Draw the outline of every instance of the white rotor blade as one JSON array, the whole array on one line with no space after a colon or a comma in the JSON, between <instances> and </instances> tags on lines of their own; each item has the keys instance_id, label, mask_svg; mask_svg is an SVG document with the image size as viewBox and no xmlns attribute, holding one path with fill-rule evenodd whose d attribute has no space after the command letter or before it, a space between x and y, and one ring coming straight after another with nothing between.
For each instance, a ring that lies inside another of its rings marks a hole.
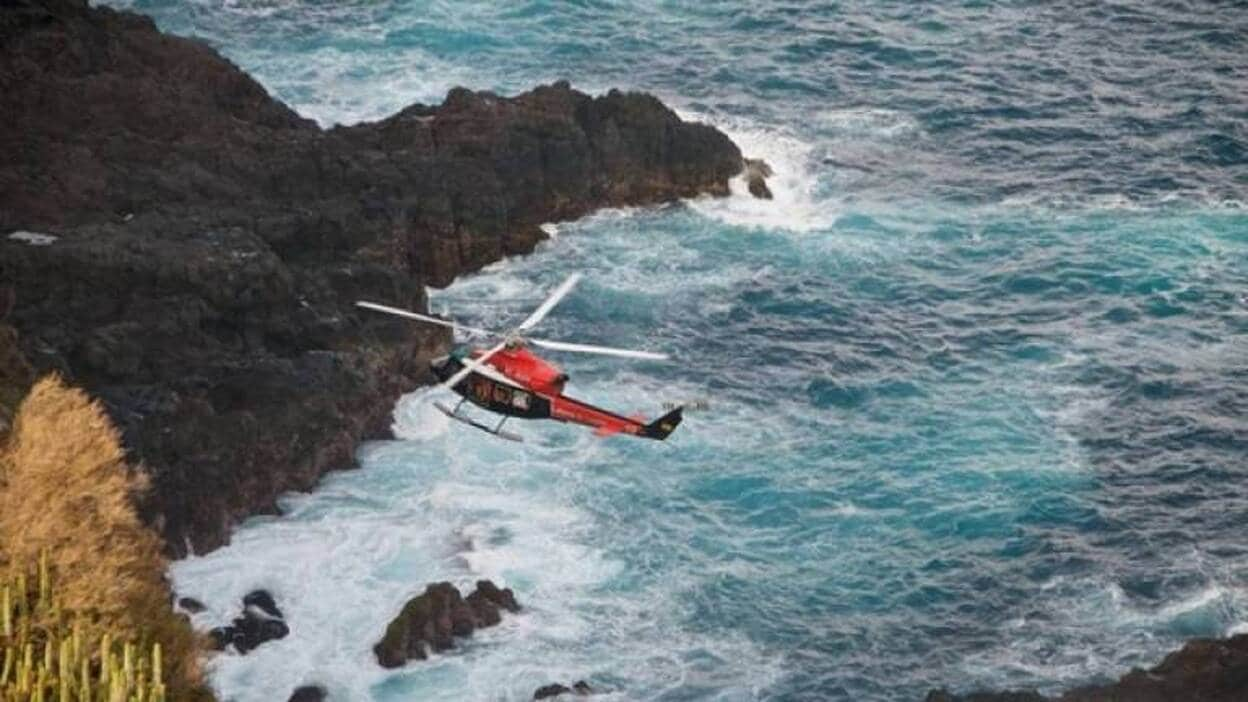
<instances>
[{"instance_id":1,"label":"white rotor blade","mask_svg":"<svg viewBox=\"0 0 1248 702\"><path fill-rule=\"evenodd\" d=\"M356 305L363 308L425 322L472 333L489 335L494 333L487 330L461 325L450 321L376 303L364 301L357 301Z\"/></svg>"},{"instance_id":2,"label":"white rotor blade","mask_svg":"<svg viewBox=\"0 0 1248 702\"><path fill-rule=\"evenodd\" d=\"M623 349L557 341L530 338L526 338L527 342L540 347L556 350L616 356L620 357L656 360L667 360L670 356L661 353Z\"/></svg>"},{"instance_id":3,"label":"white rotor blade","mask_svg":"<svg viewBox=\"0 0 1248 702\"><path fill-rule=\"evenodd\" d=\"M528 330L540 322L571 290L577 283L581 277L581 273L573 273L527 318L516 327L517 331Z\"/></svg>"},{"instance_id":4,"label":"white rotor blade","mask_svg":"<svg viewBox=\"0 0 1248 702\"><path fill-rule=\"evenodd\" d=\"M441 387L451 389L471 373L486 362L491 357L506 346L508 341L504 340L481 355L466 362L463 368L457 372L446 381L441 384Z\"/></svg>"}]
</instances>

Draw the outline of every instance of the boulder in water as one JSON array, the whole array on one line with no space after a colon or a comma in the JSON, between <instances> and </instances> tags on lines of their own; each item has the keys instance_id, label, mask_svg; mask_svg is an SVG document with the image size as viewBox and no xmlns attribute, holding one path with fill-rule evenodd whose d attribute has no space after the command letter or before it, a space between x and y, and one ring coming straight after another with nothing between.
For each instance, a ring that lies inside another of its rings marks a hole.
<instances>
[{"instance_id":1,"label":"boulder in water","mask_svg":"<svg viewBox=\"0 0 1248 702\"><path fill-rule=\"evenodd\" d=\"M192 614L196 614L206 610L206 606L200 601L191 597L180 597L177 602L178 606L185 611Z\"/></svg>"},{"instance_id":2,"label":"boulder in water","mask_svg":"<svg viewBox=\"0 0 1248 702\"><path fill-rule=\"evenodd\" d=\"M470 636L477 628L492 626L501 621L500 608L515 613L520 609L511 590L499 588L490 581L482 580L477 582L477 589L465 599L451 583L443 582L429 585L422 594L408 601L399 614L388 626L384 636L374 647L374 652L380 665L387 668L399 667L410 659L425 660L430 650L436 652L455 648L454 638Z\"/></svg>"},{"instance_id":3,"label":"boulder in water","mask_svg":"<svg viewBox=\"0 0 1248 702\"><path fill-rule=\"evenodd\" d=\"M244 609L243 614L232 621L231 625L214 628L209 633L214 649L222 650L231 645L241 654L245 654L266 642L283 638L289 634L289 628L271 595L267 591L257 590L250 593L243 598Z\"/></svg>"},{"instance_id":4,"label":"boulder in water","mask_svg":"<svg viewBox=\"0 0 1248 702\"><path fill-rule=\"evenodd\" d=\"M743 162L743 169L750 193L755 197L761 199L773 199L773 195L765 180L773 175L773 171L769 165L761 159L753 159L745 158Z\"/></svg>"},{"instance_id":5,"label":"boulder in water","mask_svg":"<svg viewBox=\"0 0 1248 702\"><path fill-rule=\"evenodd\" d=\"M327 699L327 691L321 685L307 685L296 688L287 702L322 702Z\"/></svg>"}]
</instances>

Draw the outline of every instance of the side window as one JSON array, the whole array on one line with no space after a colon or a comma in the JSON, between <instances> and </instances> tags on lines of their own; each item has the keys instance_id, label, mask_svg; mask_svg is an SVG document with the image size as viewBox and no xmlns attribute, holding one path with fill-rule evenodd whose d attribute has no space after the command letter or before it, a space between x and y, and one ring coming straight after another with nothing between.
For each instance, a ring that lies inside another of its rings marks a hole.
<instances>
[{"instance_id":1,"label":"side window","mask_svg":"<svg viewBox=\"0 0 1248 702\"><path fill-rule=\"evenodd\" d=\"M476 398L483 402L489 401L491 383L484 379L479 379L474 384L473 389L473 393Z\"/></svg>"},{"instance_id":2,"label":"side window","mask_svg":"<svg viewBox=\"0 0 1248 702\"><path fill-rule=\"evenodd\" d=\"M512 403L514 407L523 410L528 410L530 405L530 398L528 392L514 391L512 399Z\"/></svg>"},{"instance_id":3,"label":"side window","mask_svg":"<svg viewBox=\"0 0 1248 702\"><path fill-rule=\"evenodd\" d=\"M511 399L511 394L510 389L502 385L496 385L494 388L494 392L493 396L495 401L501 403L510 403Z\"/></svg>"}]
</instances>

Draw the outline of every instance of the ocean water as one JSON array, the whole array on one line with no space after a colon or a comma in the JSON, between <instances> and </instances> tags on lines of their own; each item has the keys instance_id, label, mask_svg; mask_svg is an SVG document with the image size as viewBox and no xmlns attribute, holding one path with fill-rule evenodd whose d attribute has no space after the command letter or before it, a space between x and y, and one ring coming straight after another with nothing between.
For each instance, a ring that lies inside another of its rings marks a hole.
<instances>
[{"instance_id":1,"label":"ocean water","mask_svg":"<svg viewBox=\"0 0 1248 702\"><path fill-rule=\"evenodd\" d=\"M570 374L573 394L620 410L658 414L664 401L707 400L666 443L597 438L573 426L513 422L526 443L510 444L454 424L430 409L428 390L404 398L395 409L395 439L360 447L361 470L331 474L315 492L286 498L284 516L250 519L226 548L173 565L176 588L209 604L198 625L221 624L250 588L269 587L288 616L293 633L246 656L218 655L207 667L223 700L282 700L298 683L321 682L337 700L525 700L541 684L585 679L613 700L919 700L928 688L1033 687L1050 692L1153 664L1188 637L1248 630L1248 90L1248 15L1234 3L836 3L441 3L134 0L117 4L153 14L162 29L204 37L292 106L327 125L378 118L412 101L437 102L453 84L512 92L562 77L591 92L614 86L652 90L688 117L714 123L776 169L774 202L753 201L736 182L733 197L595 215L552 227L556 235L531 256L502 262L433 294L432 306L470 324L503 327L518 320L570 271L586 278L542 327L547 336L671 352L669 364L551 354ZM433 580L468 585L485 576L514 588L526 611L430 660L383 672L369 651L400 604Z\"/></svg>"}]
</instances>

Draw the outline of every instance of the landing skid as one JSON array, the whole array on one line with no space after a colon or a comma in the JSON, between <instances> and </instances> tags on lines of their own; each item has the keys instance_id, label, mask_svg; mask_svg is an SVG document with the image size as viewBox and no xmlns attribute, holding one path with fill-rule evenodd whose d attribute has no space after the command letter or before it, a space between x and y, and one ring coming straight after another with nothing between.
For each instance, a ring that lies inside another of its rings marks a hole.
<instances>
[{"instance_id":1,"label":"landing skid","mask_svg":"<svg viewBox=\"0 0 1248 702\"><path fill-rule=\"evenodd\" d=\"M450 419L463 423L504 439L516 442L523 442L523 438L516 434L502 430L502 425L507 420L506 416L496 427L491 427L468 418L458 413L459 406L457 405L455 409L451 409L439 402L435 401L433 405Z\"/></svg>"}]
</instances>

